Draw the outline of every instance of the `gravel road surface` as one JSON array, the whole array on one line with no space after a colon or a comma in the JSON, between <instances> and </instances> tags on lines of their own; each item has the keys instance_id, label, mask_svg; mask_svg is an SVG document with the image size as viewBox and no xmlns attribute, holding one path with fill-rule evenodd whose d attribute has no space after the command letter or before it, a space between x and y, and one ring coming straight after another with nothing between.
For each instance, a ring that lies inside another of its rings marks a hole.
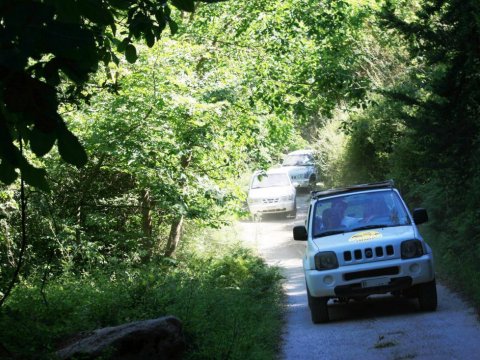
<instances>
[{"instance_id":1,"label":"gravel road surface","mask_svg":"<svg viewBox=\"0 0 480 360\"><path fill-rule=\"evenodd\" d=\"M412 359L480 359L480 325L474 310L448 289L437 283L439 305L436 312L429 313L419 312L416 299L399 299L388 296L376 296L364 302L344 304L329 303L330 323L314 325L311 321L308 307L301 259L304 253L305 243L293 241L292 228L295 223L302 223L305 218L308 199L307 195L297 197L298 213L296 220L270 216L256 222L243 222L238 225L239 237L248 245L256 248L269 264L281 267L285 278L284 287L287 297L287 310L286 323L283 336L282 359L389 359L393 360Z\"/></svg>"}]
</instances>

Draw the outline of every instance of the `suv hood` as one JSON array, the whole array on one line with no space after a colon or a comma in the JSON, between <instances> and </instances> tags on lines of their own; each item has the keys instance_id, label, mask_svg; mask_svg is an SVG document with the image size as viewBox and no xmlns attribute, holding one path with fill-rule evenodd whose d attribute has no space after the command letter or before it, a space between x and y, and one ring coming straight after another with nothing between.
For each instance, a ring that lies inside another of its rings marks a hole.
<instances>
[{"instance_id":1,"label":"suv hood","mask_svg":"<svg viewBox=\"0 0 480 360\"><path fill-rule=\"evenodd\" d=\"M293 194L295 194L295 189L291 186L278 186L276 187L255 188L251 188L249 191L248 197L251 198L259 198L272 197L287 196Z\"/></svg>"},{"instance_id":2,"label":"suv hood","mask_svg":"<svg viewBox=\"0 0 480 360\"><path fill-rule=\"evenodd\" d=\"M416 238L416 234L413 225L407 225L403 226L400 226L363 230L316 238L312 241L320 251L342 251L360 247L371 247L389 244L393 245L398 244L402 241Z\"/></svg>"}]
</instances>

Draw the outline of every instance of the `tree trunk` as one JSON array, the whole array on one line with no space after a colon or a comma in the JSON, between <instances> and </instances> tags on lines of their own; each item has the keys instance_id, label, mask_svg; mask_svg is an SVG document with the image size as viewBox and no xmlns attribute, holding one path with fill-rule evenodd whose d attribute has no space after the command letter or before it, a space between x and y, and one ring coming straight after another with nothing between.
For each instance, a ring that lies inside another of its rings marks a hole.
<instances>
[{"instance_id":1,"label":"tree trunk","mask_svg":"<svg viewBox=\"0 0 480 360\"><path fill-rule=\"evenodd\" d=\"M181 233L184 219L184 215L177 215L173 220L171 226L170 232L168 238L165 252L165 256L169 257L173 255L177 248L179 242L181 238ZM188 168L192 160L193 152L191 151L181 156L180 161L181 168L184 170ZM180 179L179 184L179 188L182 189L186 186L184 179Z\"/></svg>"},{"instance_id":2,"label":"tree trunk","mask_svg":"<svg viewBox=\"0 0 480 360\"><path fill-rule=\"evenodd\" d=\"M172 222L170 231L166 248L165 255L165 256L169 257L173 255L176 250L181 237L181 232L182 230L184 217L182 216L175 218Z\"/></svg>"},{"instance_id":3,"label":"tree trunk","mask_svg":"<svg viewBox=\"0 0 480 360\"><path fill-rule=\"evenodd\" d=\"M145 189L141 191L142 216L142 228L144 237L151 237L152 235L153 230L151 210L152 206L151 198L150 197L150 193L148 189Z\"/></svg>"},{"instance_id":4,"label":"tree trunk","mask_svg":"<svg viewBox=\"0 0 480 360\"><path fill-rule=\"evenodd\" d=\"M78 204L76 216L77 223L76 234L76 240L79 245L81 242L81 231L84 227L85 214L83 212L83 208L84 202L90 187L95 180L106 158L106 154L101 154L97 163L93 167L90 173L80 184L80 190L79 192L80 196L78 200Z\"/></svg>"},{"instance_id":5,"label":"tree trunk","mask_svg":"<svg viewBox=\"0 0 480 360\"><path fill-rule=\"evenodd\" d=\"M81 204L77 207L76 220L76 228L75 232L76 236L75 235L77 244L80 244L81 242L81 230L83 227L83 221L82 204Z\"/></svg>"},{"instance_id":6,"label":"tree trunk","mask_svg":"<svg viewBox=\"0 0 480 360\"><path fill-rule=\"evenodd\" d=\"M143 189L140 194L141 198L142 226L143 238L141 246L146 253L145 259L149 259L151 257L153 250L153 245L152 236L153 232L152 209L152 201L150 195L150 191L147 189Z\"/></svg>"}]
</instances>

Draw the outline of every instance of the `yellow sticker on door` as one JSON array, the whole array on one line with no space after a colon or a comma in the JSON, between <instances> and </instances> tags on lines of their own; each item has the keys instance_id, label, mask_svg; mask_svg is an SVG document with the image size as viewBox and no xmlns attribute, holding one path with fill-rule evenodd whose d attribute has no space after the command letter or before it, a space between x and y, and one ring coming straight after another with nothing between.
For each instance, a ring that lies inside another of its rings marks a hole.
<instances>
[{"instance_id":1,"label":"yellow sticker on door","mask_svg":"<svg viewBox=\"0 0 480 360\"><path fill-rule=\"evenodd\" d=\"M382 234L376 231L365 231L356 234L351 237L350 237L349 241L352 242L362 242L369 241L375 239L381 238Z\"/></svg>"}]
</instances>

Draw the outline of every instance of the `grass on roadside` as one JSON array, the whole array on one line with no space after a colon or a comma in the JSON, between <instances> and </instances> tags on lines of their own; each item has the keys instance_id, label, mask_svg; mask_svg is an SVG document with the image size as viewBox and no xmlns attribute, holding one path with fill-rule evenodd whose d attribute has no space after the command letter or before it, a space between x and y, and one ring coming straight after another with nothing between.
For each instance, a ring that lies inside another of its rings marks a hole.
<instances>
[{"instance_id":1,"label":"grass on roadside","mask_svg":"<svg viewBox=\"0 0 480 360\"><path fill-rule=\"evenodd\" d=\"M0 343L22 358L48 358L59 342L79 332L144 319L154 318L166 315L174 315L182 320L187 344L186 359L274 359L278 351L282 318L282 296L279 270L268 266L250 251L237 245L217 249L215 254L207 252L202 254L184 252L177 261L160 258L135 268L108 269L81 276L65 275L50 282L46 288L47 305L44 303L39 289L39 283L33 280L22 282L4 307L0 311Z\"/></svg>"}]
</instances>

